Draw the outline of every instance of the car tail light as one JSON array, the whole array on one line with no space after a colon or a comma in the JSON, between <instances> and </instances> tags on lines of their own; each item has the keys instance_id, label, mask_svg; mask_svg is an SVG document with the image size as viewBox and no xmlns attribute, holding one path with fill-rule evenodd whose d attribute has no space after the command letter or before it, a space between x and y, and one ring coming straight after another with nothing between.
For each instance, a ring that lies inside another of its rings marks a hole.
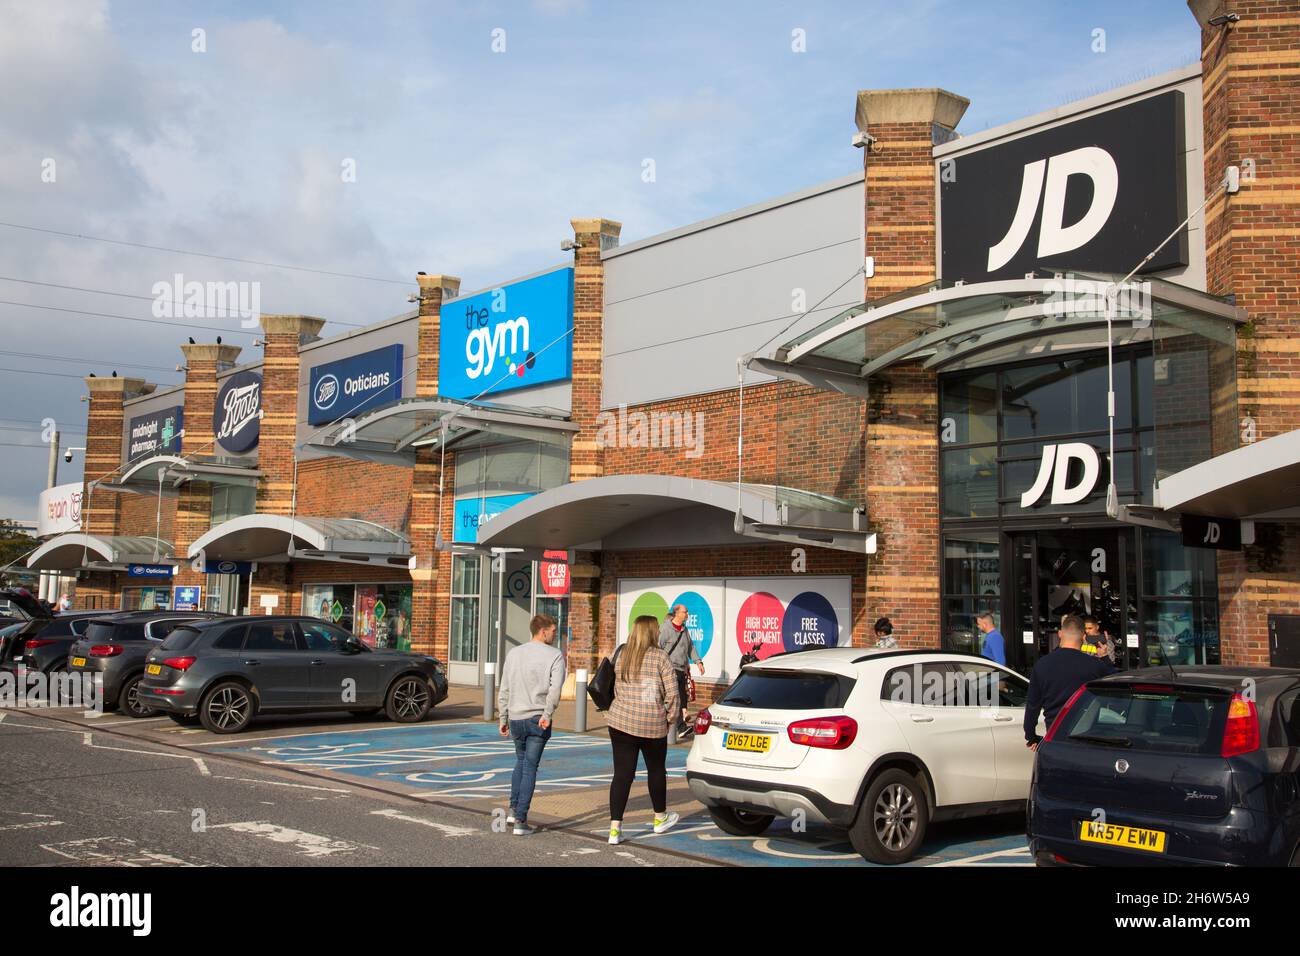
<instances>
[{"instance_id":1,"label":"car tail light","mask_svg":"<svg viewBox=\"0 0 1300 956\"><path fill-rule=\"evenodd\" d=\"M163 695L180 695L186 692L182 689L149 688L145 688L153 693Z\"/></svg>"},{"instance_id":2,"label":"car tail light","mask_svg":"<svg viewBox=\"0 0 1300 956\"><path fill-rule=\"evenodd\" d=\"M56 643L51 639L47 639L29 638L23 643L22 648L25 652Z\"/></svg>"},{"instance_id":3,"label":"car tail light","mask_svg":"<svg viewBox=\"0 0 1300 956\"><path fill-rule=\"evenodd\" d=\"M166 666L183 671L187 670L197 659L193 656L184 656L182 657L175 657L166 659L161 663Z\"/></svg>"},{"instance_id":4,"label":"car tail light","mask_svg":"<svg viewBox=\"0 0 1300 956\"><path fill-rule=\"evenodd\" d=\"M1053 854L1053 859L1055 863L1062 865L1070 865L1070 861L1064 857L1059 854Z\"/></svg>"},{"instance_id":5,"label":"car tail light","mask_svg":"<svg viewBox=\"0 0 1300 956\"><path fill-rule=\"evenodd\" d=\"M1221 756L1228 757L1257 750L1260 745L1259 723L1255 702L1235 693L1230 702L1222 740Z\"/></svg>"},{"instance_id":6,"label":"car tail light","mask_svg":"<svg viewBox=\"0 0 1300 956\"><path fill-rule=\"evenodd\" d=\"M102 644L92 646L89 651L89 656L102 657L109 657L118 655L122 653L124 648L119 644Z\"/></svg>"},{"instance_id":7,"label":"car tail light","mask_svg":"<svg viewBox=\"0 0 1300 956\"><path fill-rule=\"evenodd\" d=\"M857 721L847 716L835 716L803 720L789 725L787 733L791 742L807 746L838 750L846 748L852 744L857 732Z\"/></svg>"},{"instance_id":8,"label":"car tail light","mask_svg":"<svg viewBox=\"0 0 1300 956\"><path fill-rule=\"evenodd\" d=\"M1051 741L1063 720L1073 706L1086 689L1086 685L1080 687L1070 698L1066 704L1057 715L1046 735L1043 741Z\"/></svg>"},{"instance_id":9,"label":"car tail light","mask_svg":"<svg viewBox=\"0 0 1300 956\"><path fill-rule=\"evenodd\" d=\"M706 734L711 725L712 717L709 710L706 708L698 712L695 721L694 728L694 732L697 737Z\"/></svg>"}]
</instances>

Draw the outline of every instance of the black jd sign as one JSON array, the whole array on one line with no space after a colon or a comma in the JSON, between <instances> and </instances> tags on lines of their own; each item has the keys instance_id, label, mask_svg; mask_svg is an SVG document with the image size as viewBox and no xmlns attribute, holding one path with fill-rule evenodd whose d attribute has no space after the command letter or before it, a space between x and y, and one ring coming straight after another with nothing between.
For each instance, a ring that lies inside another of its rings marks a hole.
<instances>
[{"instance_id":1,"label":"black jd sign","mask_svg":"<svg viewBox=\"0 0 1300 956\"><path fill-rule=\"evenodd\" d=\"M1197 515L1183 514L1181 518L1182 542L1187 547L1237 551L1241 550L1241 522L1237 519L1215 518Z\"/></svg>"}]
</instances>

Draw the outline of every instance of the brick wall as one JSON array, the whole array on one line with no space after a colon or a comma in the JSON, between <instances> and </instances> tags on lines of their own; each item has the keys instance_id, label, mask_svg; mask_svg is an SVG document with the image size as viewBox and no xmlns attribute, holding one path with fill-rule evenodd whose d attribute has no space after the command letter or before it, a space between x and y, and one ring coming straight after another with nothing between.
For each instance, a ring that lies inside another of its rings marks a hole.
<instances>
[{"instance_id":1,"label":"brick wall","mask_svg":"<svg viewBox=\"0 0 1300 956\"><path fill-rule=\"evenodd\" d=\"M1222 180L1226 167L1253 160L1255 178L1234 195L1218 194L1205 210L1208 292L1232 296L1250 315L1250 323L1239 336L1237 372L1240 416L1254 418L1260 439L1300 428L1300 282L1297 277L1300 254L1300 3L1269 0L1235 0L1230 4L1193 0L1188 4L1202 26L1203 101L1206 182L1210 188ZM1225 664L1269 664L1267 618L1270 613L1300 614L1300 533L1292 526L1259 524L1256 547L1218 556L1222 657ZM1238 23L1211 27L1209 18L1228 11L1240 16Z\"/></svg>"},{"instance_id":2,"label":"brick wall","mask_svg":"<svg viewBox=\"0 0 1300 956\"><path fill-rule=\"evenodd\" d=\"M888 616L894 624L894 636L902 646L938 646L940 642L939 464L936 375L917 364L895 366L872 380L867 431L867 511L872 529L878 533L878 553L869 560L866 601L869 618ZM868 302L936 279L936 218L933 156L936 134L954 129L969 101L938 89L865 91L858 93L857 126L875 139L864 151L866 253L874 258L874 276L864 283Z\"/></svg>"}]
</instances>

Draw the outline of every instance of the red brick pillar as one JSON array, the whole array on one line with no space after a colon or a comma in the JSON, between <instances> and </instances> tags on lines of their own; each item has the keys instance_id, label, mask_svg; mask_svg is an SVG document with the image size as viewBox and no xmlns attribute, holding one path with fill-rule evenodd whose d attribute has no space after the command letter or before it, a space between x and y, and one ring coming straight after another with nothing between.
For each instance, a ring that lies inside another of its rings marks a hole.
<instances>
[{"instance_id":1,"label":"red brick pillar","mask_svg":"<svg viewBox=\"0 0 1300 956\"><path fill-rule=\"evenodd\" d=\"M113 481L120 478L123 464L124 401L152 392L156 387L139 378L89 376L85 378L89 396L84 476L87 489L95 481ZM120 499L117 493L96 489L83 499L82 526L87 534L110 536L118 533ZM75 602L78 609L117 607L113 574L94 572L77 584Z\"/></svg>"},{"instance_id":2,"label":"red brick pillar","mask_svg":"<svg viewBox=\"0 0 1300 956\"><path fill-rule=\"evenodd\" d=\"M617 246L622 224L606 219L592 218L570 220L579 247L574 250L574 287L572 359L572 421L581 427L571 443L570 481L577 481L604 475L603 457L596 438L596 420L601 407L603 342L604 272L601 251Z\"/></svg>"},{"instance_id":3,"label":"red brick pillar","mask_svg":"<svg viewBox=\"0 0 1300 956\"><path fill-rule=\"evenodd\" d=\"M621 230L621 223L601 218L571 219L577 247L574 251L574 287L572 359L572 421L581 427L572 439L570 454L570 481L577 481L605 475L603 454L596 437L597 420L602 400L604 285L603 251L617 246ZM568 658L570 669L595 666L600 635L599 599L601 590L600 554L580 553L571 569L570 622L572 637Z\"/></svg>"},{"instance_id":4,"label":"red brick pillar","mask_svg":"<svg viewBox=\"0 0 1300 956\"><path fill-rule=\"evenodd\" d=\"M293 513L294 469L299 383L299 346L316 338L325 319L299 315L262 315L265 345L262 372L261 418L258 445L258 468L263 474L258 486L258 512L286 515Z\"/></svg>"},{"instance_id":5,"label":"red brick pillar","mask_svg":"<svg viewBox=\"0 0 1300 956\"><path fill-rule=\"evenodd\" d=\"M454 468L449 457L443 492L443 515L438 510L441 455L435 450L417 450L412 481L412 498L409 531L415 566L412 570L412 648L447 660L451 553L435 549L440 523L446 542L451 539ZM440 316L442 302L459 292L460 279L454 276L419 273L416 277L420 288L416 395L425 399L438 396L439 371Z\"/></svg>"},{"instance_id":6,"label":"red brick pillar","mask_svg":"<svg viewBox=\"0 0 1300 956\"><path fill-rule=\"evenodd\" d=\"M325 320L310 315L262 315L264 352L257 468L262 472L257 491L257 509L259 513L286 515L294 513L295 452L300 361L299 347L315 339ZM279 600L277 613L288 613L293 603L287 565L262 564L251 579L249 609L258 608L263 594L275 594Z\"/></svg>"},{"instance_id":7,"label":"red brick pillar","mask_svg":"<svg viewBox=\"0 0 1300 956\"><path fill-rule=\"evenodd\" d=\"M901 646L938 646L940 634L939 467L936 375L914 363L897 366L872 379L867 432L867 514L878 536L878 553L868 559L866 615L869 624L881 615L890 617ZM866 255L874 257L874 277L865 281L865 299L871 300L935 280L937 262L935 176L932 148L954 129L970 101L939 89L859 91L855 118L859 130L875 138L864 150Z\"/></svg>"},{"instance_id":8,"label":"red brick pillar","mask_svg":"<svg viewBox=\"0 0 1300 956\"><path fill-rule=\"evenodd\" d=\"M1274 0L1235 0L1231 3L1192 0L1188 4L1202 27L1204 166L1207 193L1222 181L1227 167L1235 164L1246 174L1253 160L1253 181L1244 181L1237 195L1217 195L1204 212L1208 292L1218 295L1232 294L1250 316L1249 326L1239 335L1237 373L1240 417L1254 419L1258 440L1300 428L1300 58L1300 3ZM1225 665L1269 664L1268 614L1300 614L1300 537L1291 526L1259 522L1256 545L1242 553L1219 554L1220 637ZM1237 22L1211 26L1209 19L1229 12L1241 17Z\"/></svg>"},{"instance_id":9,"label":"red brick pillar","mask_svg":"<svg viewBox=\"0 0 1300 956\"><path fill-rule=\"evenodd\" d=\"M226 344L201 343L180 345L185 357L186 377L184 395L182 454L191 458L213 456L216 452L213 424L218 372L234 365L241 351L240 347ZM195 540L211 528L211 484L192 480L180 488L173 531L174 553L179 563L174 583L178 585L204 585L206 575L192 569L188 557L189 548Z\"/></svg>"}]
</instances>

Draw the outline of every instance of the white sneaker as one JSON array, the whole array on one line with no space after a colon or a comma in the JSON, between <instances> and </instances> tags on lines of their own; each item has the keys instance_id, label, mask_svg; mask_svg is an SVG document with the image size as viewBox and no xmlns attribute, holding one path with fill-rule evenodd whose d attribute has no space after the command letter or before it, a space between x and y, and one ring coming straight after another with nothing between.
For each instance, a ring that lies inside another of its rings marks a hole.
<instances>
[{"instance_id":1,"label":"white sneaker","mask_svg":"<svg viewBox=\"0 0 1300 956\"><path fill-rule=\"evenodd\" d=\"M615 828L610 828L608 841L609 845L618 845L625 841L621 829Z\"/></svg>"},{"instance_id":2,"label":"white sneaker","mask_svg":"<svg viewBox=\"0 0 1300 956\"><path fill-rule=\"evenodd\" d=\"M531 835L537 832L536 828L530 826L526 823L522 823L516 822L512 831L514 835Z\"/></svg>"},{"instance_id":3,"label":"white sneaker","mask_svg":"<svg viewBox=\"0 0 1300 956\"><path fill-rule=\"evenodd\" d=\"M653 829L656 834L660 834L668 831L679 821L680 815L676 812L669 812L662 817L656 815L654 819Z\"/></svg>"},{"instance_id":4,"label":"white sneaker","mask_svg":"<svg viewBox=\"0 0 1300 956\"><path fill-rule=\"evenodd\" d=\"M511 812L507 817L505 821L507 825L514 825L517 821L515 815Z\"/></svg>"}]
</instances>

